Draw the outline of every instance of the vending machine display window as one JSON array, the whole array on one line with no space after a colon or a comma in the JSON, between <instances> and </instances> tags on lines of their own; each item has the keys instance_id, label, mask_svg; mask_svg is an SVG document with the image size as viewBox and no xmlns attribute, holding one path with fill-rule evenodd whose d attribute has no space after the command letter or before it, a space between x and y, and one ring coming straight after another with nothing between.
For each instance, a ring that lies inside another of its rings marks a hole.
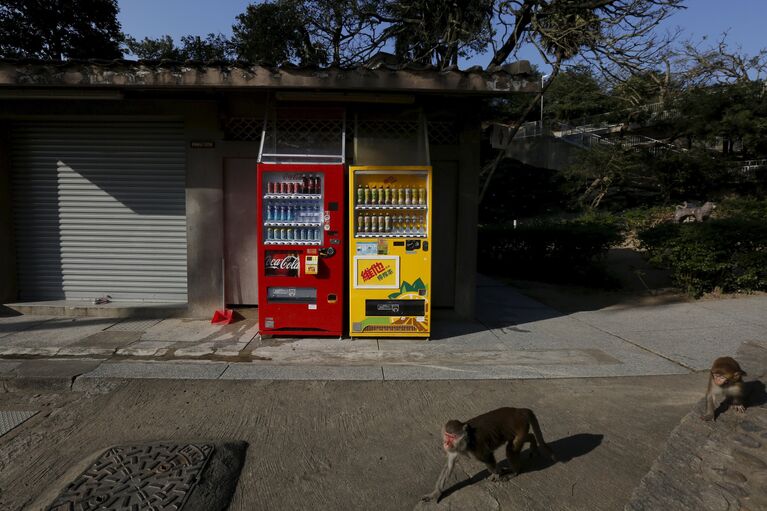
<instances>
[{"instance_id":1,"label":"vending machine display window","mask_svg":"<svg viewBox=\"0 0 767 511\"><path fill-rule=\"evenodd\" d=\"M429 185L428 181L429 173L424 171L384 171L369 170L353 172L354 206L353 230L355 238L427 238L429 231L428 197Z\"/></svg>"},{"instance_id":2,"label":"vending machine display window","mask_svg":"<svg viewBox=\"0 0 767 511\"><path fill-rule=\"evenodd\" d=\"M318 246L323 244L324 238L323 228L324 218L323 203L324 181L322 173L270 172L264 176L262 209L264 245L287 245Z\"/></svg>"}]
</instances>

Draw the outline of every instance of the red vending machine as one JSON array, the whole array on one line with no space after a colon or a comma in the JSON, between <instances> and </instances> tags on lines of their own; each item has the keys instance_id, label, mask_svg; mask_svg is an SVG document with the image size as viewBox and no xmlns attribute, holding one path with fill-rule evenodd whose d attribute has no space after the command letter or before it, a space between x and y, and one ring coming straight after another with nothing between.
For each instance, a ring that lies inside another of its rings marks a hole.
<instances>
[{"instance_id":1,"label":"red vending machine","mask_svg":"<svg viewBox=\"0 0 767 511\"><path fill-rule=\"evenodd\" d=\"M344 225L344 164L282 163L259 163L257 181L258 210L260 214L258 231L259 263L259 313L260 331L262 335L341 336L343 325L345 268Z\"/></svg>"}]
</instances>

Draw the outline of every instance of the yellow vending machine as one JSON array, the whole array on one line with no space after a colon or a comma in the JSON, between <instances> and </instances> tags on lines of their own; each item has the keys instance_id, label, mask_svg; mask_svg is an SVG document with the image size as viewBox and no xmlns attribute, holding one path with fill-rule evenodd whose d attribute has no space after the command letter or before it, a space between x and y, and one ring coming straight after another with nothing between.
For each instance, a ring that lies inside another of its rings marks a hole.
<instances>
[{"instance_id":1,"label":"yellow vending machine","mask_svg":"<svg viewBox=\"0 0 767 511\"><path fill-rule=\"evenodd\" d=\"M431 232L432 166L351 166L349 182L350 274L350 336L355 337L430 337L431 255Z\"/></svg>"}]
</instances>

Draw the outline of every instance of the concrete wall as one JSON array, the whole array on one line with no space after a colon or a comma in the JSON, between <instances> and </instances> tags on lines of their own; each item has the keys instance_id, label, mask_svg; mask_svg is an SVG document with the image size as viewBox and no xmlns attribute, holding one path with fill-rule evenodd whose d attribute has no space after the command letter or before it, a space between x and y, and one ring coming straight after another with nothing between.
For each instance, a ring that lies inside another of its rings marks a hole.
<instances>
[{"instance_id":1,"label":"concrete wall","mask_svg":"<svg viewBox=\"0 0 767 511\"><path fill-rule=\"evenodd\" d=\"M456 288L455 311L457 316L466 319L474 318L475 311L477 254L477 239L480 160L480 121L475 110L463 112L460 136L457 225L456 230L457 243L456 260Z\"/></svg>"},{"instance_id":2,"label":"concrete wall","mask_svg":"<svg viewBox=\"0 0 767 511\"><path fill-rule=\"evenodd\" d=\"M0 129L0 304L16 301L18 294L16 282L16 273L15 252L12 221L10 170L10 133L7 129Z\"/></svg>"},{"instance_id":3,"label":"concrete wall","mask_svg":"<svg viewBox=\"0 0 767 511\"><path fill-rule=\"evenodd\" d=\"M188 315L196 317L212 316L214 310L221 308L223 287L222 273L224 252L223 211L223 179L221 152L215 147L222 137L218 127L218 110L214 102L188 112L185 121L185 136L187 144L186 206L187 214L187 263ZM213 142L214 148L192 148L192 142Z\"/></svg>"}]
</instances>

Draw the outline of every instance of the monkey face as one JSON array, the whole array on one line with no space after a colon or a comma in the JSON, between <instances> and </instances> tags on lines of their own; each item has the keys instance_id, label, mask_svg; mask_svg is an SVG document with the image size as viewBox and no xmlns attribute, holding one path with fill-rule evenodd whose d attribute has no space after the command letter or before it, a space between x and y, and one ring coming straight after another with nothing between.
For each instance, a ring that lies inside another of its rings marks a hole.
<instances>
[{"instance_id":1,"label":"monkey face","mask_svg":"<svg viewBox=\"0 0 767 511\"><path fill-rule=\"evenodd\" d=\"M457 450L464 450L466 445L465 434L466 434L465 425L459 421L449 421L443 430L443 447L446 451L451 452Z\"/></svg>"},{"instance_id":2,"label":"monkey face","mask_svg":"<svg viewBox=\"0 0 767 511\"><path fill-rule=\"evenodd\" d=\"M721 387L722 386L727 384L729 380L727 376L719 373L712 373L712 376L714 384Z\"/></svg>"},{"instance_id":3,"label":"monkey face","mask_svg":"<svg viewBox=\"0 0 767 511\"><path fill-rule=\"evenodd\" d=\"M443 434L443 447L447 450L453 450L457 441L459 441L461 437L459 435L445 432Z\"/></svg>"},{"instance_id":4,"label":"monkey face","mask_svg":"<svg viewBox=\"0 0 767 511\"><path fill-rule=\"evenodd\" d=\"M465 434L459 433L459 434L447 432L443 432L443 449L447 452L463 452L467 449L467 444Z\"/></svg>"}]
</instances>

